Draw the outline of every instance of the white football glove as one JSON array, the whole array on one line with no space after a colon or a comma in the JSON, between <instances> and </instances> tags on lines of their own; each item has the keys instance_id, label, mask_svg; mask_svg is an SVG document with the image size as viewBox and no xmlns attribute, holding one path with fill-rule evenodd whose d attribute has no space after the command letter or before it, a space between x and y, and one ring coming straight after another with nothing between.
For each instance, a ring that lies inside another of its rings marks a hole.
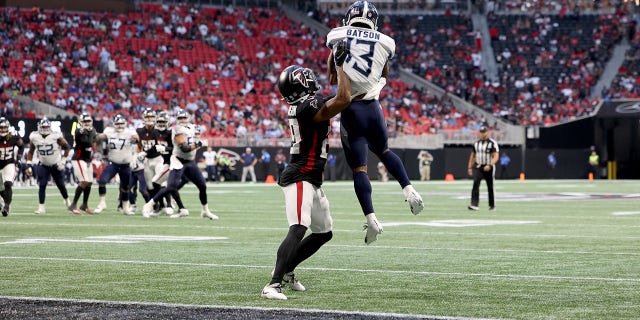
<instances>
[{"instance_id":1,"label":"white football glove","mask_svg":"<svg viewBox=\"0 0 640 320\"><path fill-rule=\"evenodd\" d=\"M64 159L63 159L56 163L56 169L60 171L64 172L66 164L66 160Z\"/></svg>"},{"instance_id":2,"label":"white football glove","mask_svg":"<svg viewBox=\"0 0 640 320\"><path fill-rule=\"evenodd\" d=\"M146 157L146 152L143 151L139 153L137 155L138 162L139 161L143 162Z\"/></svg>"},{"instance_id":3,"label":"white football glove","mask_svg":"<svg viewBox=\"0 0 640 320\"><path fill-rule=\"evenodd\" d=\"M166 147L165 146L160 144L156 144L155 147L156 151L160 153L164 153L166 151Z\"/></svg>"}]
</instances>

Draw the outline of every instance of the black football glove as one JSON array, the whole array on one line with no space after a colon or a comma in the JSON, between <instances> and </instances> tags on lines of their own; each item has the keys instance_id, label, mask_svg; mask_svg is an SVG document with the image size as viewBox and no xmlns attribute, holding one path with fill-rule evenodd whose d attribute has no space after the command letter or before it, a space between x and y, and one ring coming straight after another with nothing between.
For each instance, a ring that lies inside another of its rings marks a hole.
<instances>
[{"instance_id":1,"label":"black football glove","mask_svg":"<svg viewBox=\"0 0 640 320\"><path fill-rule=\"evenodd\" d=\"M203 146L203 142L200 140L199 140L194 143L197 149L198 148L199 148Z\"/></svg>"},{"instance_id":2,"label":"black football glove","mask_svg":"<svg viewBox=\"0 0 640 320\"><path fill-rule=\"evenodd\" d=\"M335 44L335 45L333 49L334 59L336 66L342 66L342 65L346 59L349 52L348 51L346 47L345 41L340 41Z\"/></svg>"}]
</instances>

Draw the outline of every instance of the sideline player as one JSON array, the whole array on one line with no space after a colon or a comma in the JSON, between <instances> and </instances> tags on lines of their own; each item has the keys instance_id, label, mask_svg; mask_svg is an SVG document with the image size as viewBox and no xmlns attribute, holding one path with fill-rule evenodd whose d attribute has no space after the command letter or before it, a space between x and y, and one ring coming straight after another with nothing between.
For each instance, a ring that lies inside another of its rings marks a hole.
<instances>
[{"instance_id":1,"label":"sideline player","mask_svg":"<svg viewBox=\"0 0 640 320\"><path fill-rule=\"evenodd\" d=\"M206 189L206 184L201 171L195 162L196 150L205 145L205 141L196 138L195 135L196 130L190 122L190 115L186 110L180 110L176 117L176 124L172 130L172 142L174 147L170 161L170 170L166 187L162 189L149 201L143 207L143 217L147 217L158 216L153 211L154 205L163 197L167 194L172 194L177 191L180 185L183 175L190 181L194 183L199 190L199 198L202 206L201 211L201 217L216 220L220 218L209 211Z\"/></svg>"},{"instance_id":2,"label":"sideline player","mask_svg":"<svg viewBox=\"0 0 640 320\"><path fill-rule=\"evenodd\" d=\"M24 151L24 143L21 137L10 132L11 126L9 122L5 117L0 117L0 176L2 180L2 187L4 188L0 193L4 203L2 210L2 216L8 216L10 212L10 207L12 200L12 190L13 182L16 177L17 168L21 164L19 159L21 159ZM14 155L14 148L17 147L17 154Z\"/></svg>"},{"instance_id":3,"label":"sideline player","mask_svg":"<svg viewBox=\"0 0 640 320\"><path fill-rule=\"evenodd\" d=\"M88 214L93 214L93 212L87 205L93 180L93 168L91 164L92 156L94 150L96 146L96 140L97 134L93 125L93 121L90 115L85 112L80 115L79 120L79 126L74 132L75 139L74 152L72 158L72 163L75 177L78 181L73 201L69 207L69 211L78 215L83 211ZM83 197L82 203L79 209L76 207L81 194Z\"/></svg>"},{"instance_id":4,"label":"sideline player","mask_svg":"<svg viewBox=\"0 0 640 320\"><path fill-rule=\"evenodd\" d=\"M383 230L374 213L371 184L367 171L368 148L377 156L400 185L413 214L418 214L423 210L424 206L421 196L412 186L401 159L389 149L387 127L378 97L385 84L389 71L388 61L393 57L395 50L395 40L377 31L378 14L374 5L367 1L356 1L349 8L343 21L344 26L332 29L327 36L327 45L330 49L339 41L345 41L349 53L344 64L344 71L352 82L352 103L341 113L341 134L343 149L347 162L352 170L355 192L367 221L365 243L369 244L377 240L378 236ZM336 73L333 64L329 63L329 78L331 83L335 85ZM333 51L328 58L330 62L333 58Z\"/></svg>"},{"instance_id":5,"label":"sideline player","mask_svg":"<svg viewBox=\"0 0 640 320\"><path fill-rule=\"evenodd\" d=\"M287 296L282 293L282 281L295 291L305 291L306 289L295 277L294 271L297 266L315 253L332 238L332 219L330 213L329 202L322 188L323 176L328 150L328 135L330 128L329 119L336 115L349 105L351 93L350 82L341 68L346 56L346 50L344 43L335 45L338 74L338 90L336 96L328 99L317 93L318 89L314 73L309 69L296 65L287 67L279 76L278 87L283 98L289 105L288 119L292 141L290 163L284 170L278 181L285 195L285 208L289 229L277 252L277 258L271 281L262 289L261 297L269 299L287 300ZM311 228L311 234L305 238L305 232Z\"/></svg>"},{"instance_id":6,"label":"sideline player","mask_svg":"<svg viewBox=\"0 0 640 320\"><path fill-rule=\"evenodd\" d=\"M126 118L119 114L114 117L112 127L107 127L102 134L97 135L97 141L100 143L104 142L107 154L108 162L105 168L102 172L98 180L99 190L99 203L93 212L99 213L107 208L106 199L106 185L117 174L119 178L119 186L120 190L119 199L122 203L122 212L126 215L132 215L135 213L130 209L129 196L129 188L131 172L130 164L133 158L132 145L137 143L138 137L133 131L126 128L127 122Z\"/></svg>"},{"instance_id":7,"label":"sideline player","mask_svg":"<svg viewBox=\"0 0 640 320\"><path fill-rule=\"evenodd\" d=\"M26 173L29 177L33 175L32 160L36 151L39 164L35 166L35 172L39 188L39 204L38 209L33 213L38 214L45 214L46 210L45 205L46 189L48 182L51 177L59 190L66 207L69 207L71 204L65 184L64 177L64 173L66 161L70 148L70 146L60 132L52 132L51 123L47 118L42 118L37 125L37 131L30 132L29 139L29 150L26 158L28 167Z\"/></svg>"}]
</instances>

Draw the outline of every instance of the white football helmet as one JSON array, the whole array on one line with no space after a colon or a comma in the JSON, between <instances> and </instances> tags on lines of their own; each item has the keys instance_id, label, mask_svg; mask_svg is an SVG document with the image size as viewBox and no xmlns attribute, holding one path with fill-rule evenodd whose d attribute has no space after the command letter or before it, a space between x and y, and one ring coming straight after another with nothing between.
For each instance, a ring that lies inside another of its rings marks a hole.
<instances>
[{"instance_id":1,"label":"white football helmet","mask_svg":"<svg viewBox=\"0 0 640 320\"><path fill-rule=\"evenodd\" d=\"M126 121L125 117L120 114L119 114L115 116L113 122L114 127L117 132L121 132L125 130L127 121Z\"/></svg>"}]
</instances>

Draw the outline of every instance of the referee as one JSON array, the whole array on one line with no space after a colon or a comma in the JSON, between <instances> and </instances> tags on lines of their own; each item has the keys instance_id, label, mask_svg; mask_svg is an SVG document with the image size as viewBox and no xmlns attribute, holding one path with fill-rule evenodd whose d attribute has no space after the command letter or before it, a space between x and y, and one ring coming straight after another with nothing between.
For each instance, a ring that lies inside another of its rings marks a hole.
<instances>
[{"instance_id":1,"label":"referee","mask_svg":"<svg viewBox=\"0 0 640 320\"><path fill-rule=\"evenodd\" d=\"M488 126L482 125L479 130L481 138L473 144L473 148L470 155L468 165L468 175L473 177L473 186L471 194L471 203L468 207L469 210L479 210L479 193L480 183L483 178L487 182L488 194L489 210L495 210L494 186L495 174L495 165L499 158L499 147L496 141L489 137Z\"/></svg>"}]
</instances>

